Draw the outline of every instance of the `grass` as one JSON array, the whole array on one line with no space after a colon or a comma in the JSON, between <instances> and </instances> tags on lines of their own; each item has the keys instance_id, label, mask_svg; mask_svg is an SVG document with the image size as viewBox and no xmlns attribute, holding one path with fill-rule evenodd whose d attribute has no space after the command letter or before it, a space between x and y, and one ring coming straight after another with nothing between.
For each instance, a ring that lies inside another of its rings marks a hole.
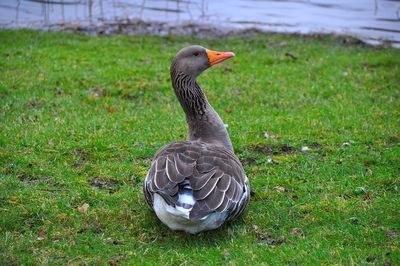
<instances>
[{"instance_id":1,"label":"grass","mask_svg":"<svg viewBox=\"0 0 400 266\"><path fill-rule=\"evenodd\" d=\"M400 197L400 50L343 44L331 37L317 38L271 35L213 40L177 37L92 37L74 34L2 30L0 37L0 265L35 264L188 264L201 265L205 263L242 265L247 264L360 264L395 265L400 263ZM235 222L214 231L193 235L169 231L146 206L142 193L142 182L155 151L167 143L187 137L183 113L172 91L169 79L169 65L174 55L181 47L197 43L214 50L230 50L236 52L236 57L204 73L199 80L210 101L227 124L237 154L243 163L254 193L247 211ZM89 206L86 211L82 207L86 202ZM309 151L300 151L306 145Z\"/></svg>"}]
</instances>

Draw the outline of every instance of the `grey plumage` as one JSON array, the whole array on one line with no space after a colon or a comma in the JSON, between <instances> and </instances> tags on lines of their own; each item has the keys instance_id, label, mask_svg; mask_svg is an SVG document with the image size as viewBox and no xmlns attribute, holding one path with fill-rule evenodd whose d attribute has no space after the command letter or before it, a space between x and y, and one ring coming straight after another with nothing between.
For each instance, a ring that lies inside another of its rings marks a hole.
<instances>
[{"instance_id":1,"label":"grey plumage","mask_svg":"<svg viewBox=\"0 0 400 266\"><path fill-rule=\"evenodd\" d=\"M228 211L228 220L232 220L242 213L248 202L249 198L242 199L243 194L249 194L249 185L245 182L246 178L242 165L236 156L226 148L197 141L181 141L172 143L162 148L155 156L144 185L144 191L148 204L152 207L152 193L158 193L170 204L175 205L177 200L177 195L179 186L184 180L188 180L194 196L196 203L190 213L191 218L200 219L215 211L221 212Z\"/></svg>"}]
</instances>

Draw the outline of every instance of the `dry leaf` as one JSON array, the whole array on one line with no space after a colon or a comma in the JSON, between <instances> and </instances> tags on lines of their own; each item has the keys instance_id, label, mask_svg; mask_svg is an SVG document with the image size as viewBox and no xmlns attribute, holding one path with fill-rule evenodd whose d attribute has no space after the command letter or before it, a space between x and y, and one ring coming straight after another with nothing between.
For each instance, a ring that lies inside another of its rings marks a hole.
<instances>
[{"instance_id":1,"label":"dry leaf","mask_svg":"<svg viewBox=\"0 0 400 266\"><path fill-rule=\"evenodd\" d=\"M78 211L82 213L86 213L89 207L89 204L85 203L80 207L78 207Z\"/></svg>"},{"instance_id":2,"label":"dry leaf","mask_svg":"<svg viewBox=\"0 0 400 266\"><path fill-rule=\"evenodd\" d=\"M111 107L109 107L107 111L109 112L107 113L111 113L111 114L115 112L116 110L117 109L113 106Z\"/></svg>"},{"instance_id":3,"label":"dry leaf","mask_svg":"<svg viewBox=\"0 0 400 266\"><path fill-rule=\"evenodd\" d=\"M282 192L288 192L288 190L282 186L280 185L278 185L273 188L275 189Z\"/></svg>"},{"instance_id":4,"label":"dry leaf","mask_svg":"<svg viewBox=\"0 0 400 266\"><path fill-rule=\"evenodd\" d=\"M260 230L258 226L257 225L253 225L253 233L257 236L261 235L260 234Z\"/></svg>"},{"instance_id":5,"label":"dry leaf","mask_svg":"<svg viewBox=\"0 0 400 266\"><path fill-rule=\"evenodd\" d=\"M368 176L372 176L373 175L373 171L369 168L368 167L365 171L365 174Z\"/></svg>"},{"instance_id":6,"label":"dry leaf","mask_svg":"<svg viewBox=\"0 0 400 266\"><path fill-rule=\"evenodd\" d=\"M304 238L304 236L301 229L299 228L292 228L290 232L290 234L291 234L300 238Z\"/></svg>"},{"instance_id":7,"label":"dry leaf","mask_svg":"<svg viewBox=\"0 0 400 266\"><path fill-rule=\"evenodd\" d=\"M230 254L229 250L225 249L224 248L223 253L224 259L228 259L228 258Z\"/></svg>"},{"instance_id":8,"label":"dry leaf","mask_svg":"<svg viewBox=\"0 0 400 266\"><path fill-rule=\"evenodd\" d=\"M37 240L38 239L40 241L44 240L46 236L46 231L44 229L40 229L38 236Z\"/></svg>"},{"instance_id":9,"label":"dry leaf","mask_svg":"<svg viewBox=\"0 0 400 266\"><path fill-rule=\"evenodd\" d=\"M372 200L372 195L368 192L364 197L364 201L368 201Z\"/></svg>"},{"instance_id":10,"label":"dry leaf","mask_svg":"<svg viewBox=\"0 0 400 266\"><path fill-rule=\"evenodd\" d=\"M7 202L12 205L14 205L18 203L18 201L16 200L8 200Z\"/></svg>"}]
</instances>

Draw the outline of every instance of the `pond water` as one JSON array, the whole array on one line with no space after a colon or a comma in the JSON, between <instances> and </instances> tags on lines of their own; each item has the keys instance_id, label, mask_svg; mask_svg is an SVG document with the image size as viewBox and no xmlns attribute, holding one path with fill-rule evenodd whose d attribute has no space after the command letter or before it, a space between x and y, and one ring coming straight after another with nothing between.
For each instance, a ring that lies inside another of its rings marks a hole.
<instances>
[{"instance_id":1,"label":"pond water","mask_svg":"<svg viewBox=\"0 0 400 266\"><path fill-rule=\"evenodd\" d=\"M177 27L184 24L208 25L217 28L244 30L249 29L258 29L263 31L307 34L318 33L333 33L341 35L350 35L372 44L388 43L400 48L400 0L246 0L218 0L213 1L201 0L76 0L0 0L0 27L17 28L26 27L43 29L72 25L83 27L116 24L122 21L143 21L147 23L162 23L163 27L172 26ZM152 31L151 27L146 29Z\"/></svg>"}]
</instances>

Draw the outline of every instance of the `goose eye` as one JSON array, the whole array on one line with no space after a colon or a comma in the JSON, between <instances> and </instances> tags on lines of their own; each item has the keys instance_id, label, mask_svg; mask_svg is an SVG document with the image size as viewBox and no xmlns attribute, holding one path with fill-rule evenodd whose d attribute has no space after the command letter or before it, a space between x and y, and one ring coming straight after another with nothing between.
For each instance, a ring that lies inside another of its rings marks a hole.
<instances>
[{"instance_id":1,"label":"goose eye","mask_svg":"<svg viewBox=\"0 0 400 266\"><path fill-rule=\"evenodd\" d=\"M199 52L194 52L193 54L194 56L198 56L199 54Z\"/></svg>"}]
</instances>

